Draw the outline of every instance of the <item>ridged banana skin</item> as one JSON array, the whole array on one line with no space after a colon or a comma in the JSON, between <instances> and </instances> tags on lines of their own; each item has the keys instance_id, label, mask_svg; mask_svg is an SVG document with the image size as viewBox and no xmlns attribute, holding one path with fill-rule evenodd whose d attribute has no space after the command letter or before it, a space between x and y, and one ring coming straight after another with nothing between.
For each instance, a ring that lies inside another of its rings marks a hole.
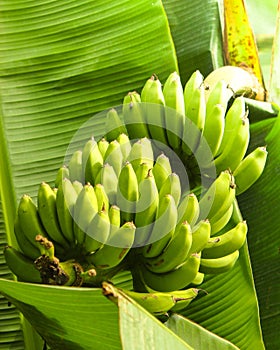
<instances>
[{"instance_id":1,"label":"ridged banana skin","mask_svg":"<svg viewBox=\"0 0 280 350\"><path fill-rule=\"evenodd\" d=\"M14 231L17 241L19 247L23 254L28 258L32 260L34 260L40 256L40 251L38 247L36 246L35 241L32 243L27 239L23 232L19 221L18 216L17 215L15 220L14 227Z\"/></svg>"},{"instance_id":2,"label":"ridged banana skin","mask_svg":"<svg viewBox=\"0 0 280 350\"><path fill-rule=\"evenodd\" d=\"M71 157L68 166L70 179L72 182L76 180L82 182L84 182L84 176L82 164L82 151L78 150L74 152Z\"/></svg>"},{"instance_id":3,"label":"ridged banana skin","mask_svg":"<svg viewBox=\"0 0 280 350\"><path fill-rule=\"evenodd\" d=\"M69 179L65 178L62 182L57 191L56 198L56 207L59 224L62 232L64 236L70 244L74 244L75 240L73 227L74 207L78 196L76 191Z\"/></svg>"},{"instance_id":4,"label":"ridged banana skin","mask_svg":"<svg viewBox=\"0 0 280 350\"><path fill-rule=\"evenodd\" d=\"M153 175L152 171L150 170L147 175L139 184L139 199L136 203L135 223L136 227L136 232L135 236L134 247L139 247L144 246L151 234L153 227L159 203L159 199L157 187Z\"/></svg>"},{"instance_id":5,"label":"ridged banana skin","mask_svg":"<svg viewBox=\"0 0 280 350\"><path fill-rule=\"evenodd\" d=\"M254 184L258 180L262 173L265 167L266 162L268 153L265 147L258 147L243 159L233 173L235 179L236 187L236 195L239 195L244 192Z\"/></svg>"},{"instance_id":6,"label":"ridged banana skin","mask_svg":"<svg viewBox=\"0 0 280 350\"><path fill-rule=\"evenodd\" d=\"M163 153L161 153L156 159L155 164L154 162L153 172L158 190L160 190L160 189L167 178L172 172L172 170L170 162L168 157Z\"/></svg>"},{"instance_id":7,"label":"ridged banana skin","mask_svg":"<svg viewBox=\"0 0 280 350\"><path fill-rule=\"evenodd\" d=\"M28 258L23 254L14 248L10 246L6 246L4 250L4 254L7 264L9 268L17 278L20 281L32 283L42 283L41 277L39 272L36 268L32 260Z\"/></svg>"},{"instance_id":8,"label":"ridged banana skin","mask_svg":"<svg viewBox=\"0 0 280 350\"><path fill-rule=\"evenodd\" d=\"M123 133L118 136L117 141L118 141L120 145L123 158L124 161L127 160L128 154L130 153L131 149L131 143L129 138L127 134L126 134Z\"/></svg>"},{"instance_id":9,"label":"ridged banana skin","mask_svg":"<svg viewBox=\"0 0 280 350\"><path fill-rule=\"evenodd\" d=\"M98 204L94 188L91 184L86 184L83 189L78 196L74 208L74 231L75 239L78 245L82 246L84 242L86 234L86 231L91 221L98 211Z\"/></svg>"},{"instance_id":10,"label":"ridged banana skin","mask_svg":"<svg viewBox=\"0 0 280 350\"><path fill-rule=\"evenodd\" d=\"M56 205L56 195L48 183L42 182L39 186L37 198L38 212L42 223L46 231L53 242L57 242L63 247L67 248L69 245L62 232L59 224Z\"/></svg>"},{"instance_id":11,"label":"ridged banana skin","mask_svg":"<svg viewBox=\"0 0 280 350\"><path fill-rule=\"evenodd\" d=\"M158 78L154 75L149 79L147 80L142 90L141 95L141 101L147 104L144 106L145 112L145 116L151 138L160 142L167 145L167 138L165 130L165 115L164 117L165 109L165 101L162 89L162 85Z\"/></svg>"},{"instance_id":12,"label":"ridged banana skin","mask_svg":"<svg viewBox=\"0 0 280 350\"><path fill-rule=\"evenodd\" d=\"M193 72L190 77L186 83L184 87L184 98L185 108L185 112L186 114L186 110L192 105L192 99L194 91L201 86L202 86L203 82L203 76L199 70L197 70Z\"/></svg>"},{"instance_id":13,"label":"ridged banana skin","mask_svg":"<svg viewBox=\"0 0 280 350\"><path fill-rule=\"evenodd\" d=\"M203 249L202 254L202 258L220 258L228 255L241 248L245 242L248 229L246 221L241 221L243 222L238 223L235 227L219 236L213 237L209 240Z\"/></svg>"},{"instance_id":14,"label":"ridged banana skin","mask_svg":"<svg viewBox=\"0 0 280 350\"><path fill-rule=\"evenodd\" d=\"M171 194L175 201L176 207L179 204L181 196L181 185L179 176L174 172L172 172L167 178L162 185L161 189L159 191L159 200L161 200L165 195L170 194Z\"/></svg>"},{"instance_id":15,"label":"ridged banana skin","mask_svg":"<svg viewBox=\"0 0 280 350\"><path fill-rule=\"evenodd\" d=\"M200 260L200 266L199 271L205 274L218 274L226 272L232 268L235 264L239 256L239 250L237 250L232 253L228 255L218 258L214 258L210 259L202 258Z\"/></svg>"},{"instance_id":16,"label":"ridged banana skin","mask_svg":"<svg viewBox=\"0 0 280 350\"><path fill-rule=\"evenodd\" d=\"M147 138L146 137L138 140L132 145L131 150L127 158L127 161L131 163L135 171L140 164L145 163L149 165L151 169L152 168L154 163L154 155L151 141Z\"/></svg>"},{"instance_id":17,"label":"ridged banana skin","mask_svg":"<svg viewBox=\"0 0 280 350\"><path fill-rule=\"evenodd\" d=\"M193 281L197 274L199 269L200 263L200 257L197 253L189 257L186 262L174 270L169 272L160 274L154 273L147 269L144 265L141 266L142 274L144 280L147 285L151 288L158 291L165 292L169 292L175 290L181 289L186 287Z\"/></svg>"},{"instance_id":18,"label":"ridged banana skin","mask_svg":"<svg viewBox=\"0 0 280 350\"><path fill-rule=\"evenodd\" d=\"M149 238L149 242L153 242L145 246L142 251L143 256L147 258L152 258L157 256L161 254L164 249L173 236L176 227L177 221L177 209L174 198L169 194L162 198L162 199L159 203L155 221L151 234Z\"/></svg>"},{"instance_id":19,"label":"ridged banana skin","mask_svg":"<svg viewBox=\"0 0 280 350\"><path fill-rule=\"evenodd\" d=\"M128 132L116 109L112 108L107 112L106 117L105 129L106 131L106 139L110 142L115 139L121 134L124 133L124 134L128 134Z\"/></svg>"},{"instance_id":20,"label":"ridged banana skin","mask_svg":"<svg viewBox=\"0 0 280 350\"><path fill-rule=\"evenodd\" d=\"M86 254L92 254L98 249L102 247L108 239L110 232L110 222L108 214L109 213L103 210L96 213L90 222L85 231L84 248ZM93 255L88 258L91 264Z\"/></svg>"},{"instance_id":21,"label":"ridged banana skin","mask_svg":"<svg viewBox=\"0 0 280 350\"><path fill-rule=\"evenodd\" d=\"M194 226L198 219L200 210L199 206L199 202L196 195L194 193L190 193L190 194L185 195L182 197L180 202L178 206L178 220L177 225L180 225L183 221L187 221L191 226L192 227Z\"/></svg>"},{"instance_id":22,"label":"ridged banana skin","mask_svg":"<svg viewBox=\"0 0 280 350\"><path fill-rule=\"evenodd\" d=\"M150 164L146 163L142 163L136 168L135 173L137 178L138 184L138 185L147 177L152 168L151 169Z\"/></svg>"},{"instance_id":23,"label":"ridged banana skin","mask_svg":"<svg viewBox=\"0 0 280 350\"><path fill-rule=\"evenodd\" d=\"M116 140L114 140L110 142L106 152L104 156L104 162L108 163L113 166L114 169L117 176L118 176L122 167L123 163L123 158L121 150L121 147L118 141Z\"/></svg>"},{"instance_id":24,"label":"ridged banana skin","mask_svg":"<svg viewBox=\"0 0 280 350\"><path fill-rule=\"evenodd\" d=\"M97 201L97 205L98 211L104 210L107 211L109 210L110 202L109 204L109 199L105 190L104 186L101 184L96 184L94 187L94 189Z\"/></svg>"},{"instance_id":25,"label":"ridged banana skin","mask_svg":"<svg viewBox=\"0 0 280 350\"><path fill-rule=\"evenodd\" d=\"M48 236L43 226L38 213L37 207L29 195L26 194L21 197L18 207L18 216L20 225L23 233L30 243L36 245L35 238L37 235L41 235L44 237L48 237Z\"/></svg>"},{"instance_id":26,"label":"ridged banana skin","mask_svg":"<svg viewBox=\"0 0 280 350\"><path fill-rule=\"evenodd\" d=\"M199 253L203 250L210 238L211 230L211 226L209 221L207 220L202 220L193 228L192 233L192 244L190 248L190 253Z\"/></svg>"},{"instance_id":27,"label":"ridged banana skin","mask_svg":"<svg viewBox=\"0 0 280 350\"><path fill-rule=\"evenodd\" d=\"M153 272L158 273L163 273L171 271L180 265L185 262L189 255L190 250L192 245L192 231L190 226L187 222L183 222L177 229L174 234L174 235L166 247L160 255L154 258L149 258L145 259L145 263L148 269Z\"/></svg>"},{"instance_id":28,"label":"ridged banana skin","mask_svg":"<svg viewBox=\"0 0 280 350\"><path fill-rule=\"evenodd\" d=\"M61 167L60 167L57 173L55 181L55 187L58 188L64 178L68 178L69 180L69 170L67 166L65 165Z\"/></svg>"},{"instance_id":29,"label":"ridged banana skin","mask_svg":"<svg viewBox=\"0 0 280 350\"><path fill-rule=\"evenodd\" d=\"M100 170L103 165L103 158L98 147L98 145L94 138L91 138L91 139L87 141L82 151L82 159L84 178L85 179L84 183L91 183L93 186L95 183L95 179Z\"/></svg>"},{"instance_id":30,"label":"ridged banana skin","mask_svg":"<svg viewBox=\"0 0 280 350\"><path fill-rule=\"evenodd\" d=\"M102 138L97 142L99 150L103 158L104 158L105 155L109 145L109 142L105 139L107 138L102 137L104 138Z\"/></svg>"},{"instance_id":31,"label":"ridged banana skin","mask_svg":"<svg viewBox=\"0 0 280 350\"><path fill-rule=\"evenodd\" d=\"M114 234L114 232L118 230L121 224L121 215L119 206L113 205L111 206L110 207L108 213L110 224L110 236Z\"/></svg>"},{"instance_id":32,"label":"ridged banana skin","mask_svg":"<svg viewBox=\"0 0 280 350\"><path fill-rule=\"evenodd\" d=\"M211 90L210 93L205 96L206 98L206 118L211 115L216 105L220 105L225 111L227 108L228 104L231 94L232 96L232 91L230 91L230 95L229 96L229 91L230 89L227 84L225 80L219 80L214 86ZM206 90L204 91L208 91L206 85Z\"/></svg>"},{"instance_id":33,"label":"ridged banana skin","mask_svg":"<svg viewBox=\"0 0 280 350\"><path fill-rule=\"evenodd\" d=\"M118 180L118 184L116 198L116 204L120 207L122 216L122 222L134 221L136 207L136 203L139 197L138 187L138 183L136 175L131 163L126 162L121 171Z\"/></svg>"},{"instance_id":34,"label":"ridged banana skin","mask_svg":"<svg viewBox=\"0 0 280 350\"><path fill-rule=\"evenodd\" d=\"M166 105L165 114L165 120L166 132L169 145L174 149L179 149L181 144L183 128L184 128L185 116L185 109L183 89L180 78L177 72L172 72L168 77L164 85L163 89L163 93Z\"/></svg>"},{"instance_id":35,"label":"ridged banana skin","mask_svg":"<svg viewBox=\"0 0 280 350\"><path fill-rule=\"evenodd\" d=\"M233 203L226 212L216 220L215 215L211 221L211 236L215 234L224 228L227 224L231 218L233 213Z\"/></svg>"},{"instance_id":36,"label":"ridged banana skin","mask_svg":"<svg viewBox=\"0 0 280 350\"><path fill-rule=\"evenodd\" d=\"M176 300L176 304L168 311L174 312L178 312L183 310L187 308L191 302L192 301L197 297L199 290L200 289L194 288L187 288L189 289L175 291L171 292L171 293Z\"/></svg>"},{"instance_id":37,"label":"ridged banana skin","mask_svg":"<svg viewBox=\"0 0 280 350\"><path fill-rule=\"evenodd\" d=\"M130 139L133 139L147 137L149 138L149 133L145 118L143 107L141 103L141 98L138 93L134 91L135 92L130 92L124 97L123 104L123 114L125 125L129 135Z\"/></svg>"},{"instance_id":38,"label":"ridged banana skin","mask_svg":"<svg viewBox=\"0 0 280 350\"><path fill-rule=\"evenodd\" d=\"M96 182L101 184L103 185L110 202L111 205L116 204L116 199L118 182L118 178L115 172L113 167L109 164L105 163L100 170L98 177L96 178Z\"/></svg>"},{"instance_id":39,"label":"ridged banana skin","mask_svg":"<svg viewBox=\"0 0 280 350\"><path fill-rule=\"evenodd\" d=\"M92 255L91 261L97 268L106 269L114 267L121 263L124 259L133 245L135 234L136 228L133 222L125 223L118 229L112 234L110 234L108 239L104 245Z\"/></svg>"}]
</instances>

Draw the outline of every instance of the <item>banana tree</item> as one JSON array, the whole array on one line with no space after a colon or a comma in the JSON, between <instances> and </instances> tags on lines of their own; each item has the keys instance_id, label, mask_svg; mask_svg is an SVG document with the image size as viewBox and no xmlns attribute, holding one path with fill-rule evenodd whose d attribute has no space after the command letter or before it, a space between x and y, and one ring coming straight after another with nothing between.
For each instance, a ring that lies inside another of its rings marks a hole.
<instances>
[{"instance_id":1,"label":"banana tree","mask_svg":"<svg viewBox=\"0 0 280 350\"><path fill-rule=\"evenodd\" d=\"M174 314L165 320L158 320L122 291L132 289L131 273L125 272L115 278L114 302L99 288L63 287L17 282L7 267L2 251L7 244L17 246L14 230L17 203L24 192L36 199L38 184L44 181L53 185L57 171L63 164L70 144L76 132L91 118L96 137L104 133L104 110L120 104L128 91L140 90L150 76L155 73L163 82L172 71L178 71L184 84L197 68L205 76L214 69L226 64L224 56L224 29L223 2L218 0L200 1L130 1L124 0L107 2L86 0L77 1L15 1L3 0L1 4L1 54L0 183L1 209L0 213L1 255L0 285L1 301L0 327L4 336L0 341L1 347L17 349L42 349L48 347L52 349L169 349L173 347L177 349L276 349L279 344L277 333L279 326L279 235L277 230L279 223L277 192L280 188L278 178L280 121L278 117L279 87L276 61L279 56L279 31L275 36L272 84L270 88L273 101L247 101L250 110L251 138L249 151L260 145L267 145L268 161L263 175L253 187L238 197L241 212L249 227L248 239L234 268L227 274L206 278L202 288L208 292L206 296L194 300L182 314Z\"/></svg>"}]
</instances>

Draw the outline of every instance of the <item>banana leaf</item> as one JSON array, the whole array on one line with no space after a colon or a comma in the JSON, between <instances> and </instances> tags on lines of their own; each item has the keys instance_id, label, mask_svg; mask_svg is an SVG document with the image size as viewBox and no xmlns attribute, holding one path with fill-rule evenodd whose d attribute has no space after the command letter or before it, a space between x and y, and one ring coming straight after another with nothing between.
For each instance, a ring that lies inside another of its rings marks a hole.
<instances>
[{"instance_id":1,"label":"banana leaf","mask_svg":"<svg viewBox=\"0 0 280 350\"><path fill-rule=\"evenodd\" d=\"M17 202L22 193L28 193L35 199L39 183L45 181L53 184L57 168L62 165L68 145L75 133L88 119L104 109L120 104L124 95L131 90L140 90L146 80L155 72L163 82L169 73L179 68L184 82L192 71L199 68L205 75L214 67L222 65L221 34L219 1L194 1L190 4L185 1L130 1L124 0L107 3L89 0L73 1L5 1L1 3L0 61L1 131L0 187L5 227L0 236L14 246L13 223ZM180 343L190 349L195 339L186 339L179 331L177 337L149 315L138 306L124 298L119 302L119 309L104 297L99 289L78 291L65 288L27 284L1 279L0 290L28 319L53 348L65 348L64 338L68 349L75 348L77 340L84 349L95 348L98 341L98 348L121 348L121 343L132 349L133 335L130 331L129 314L141 320L145 333L156 347L159 341L157 334L159 328L166 338L166 345L169 349ZM241 259L232 273L207 280L203 286L209 294L196 300L185 315L204 327L202 334L204 344L208 344L210 331L226 339L242 349L249 349L252 343L259 349L263 348L260 320L267 350L275 348L279 313L277 282L274 269L267 271L270 256L262 245L257 247L259 254L252 252L250 245L253 238L248 237L250 256L246 247L242 251ZM250 197L245 193L240 200L244 217L250 224L250 232L258 237L258 242L277 242L277 219L270 221L269 212L280 206L278 202L271 202L270 196L262 204L266 214L264 224L260 225L254 214L256 200L263 194L257 183ZM265 176L270 195L277 190L278 185L273 186L271 174L275 173L279 162L275 140L280 131L276 118L271 118L271 122L265 131L274 130L266 142L273 151L269 161L270 173ZM264 272L274 296L271 304L267 304L267 285L262 282ZM246 304L249 299L249 308L242 308L242 316L231 317L237 305ZM97 116L94 133L102 134L102 123ZM74 316L85 326L72 335L70 330L77 329ZM121 286L131 287L130 276L123 276ZM110 328L109 336L104 327L96 328L95 320ZM257 300L250 264L251 258L257 290ZM173 332L182 320L173 317ZM228 344L225 340L216 348L227 349ZM38 350L35 341L26 348ZM23 328L25 341L31 333ZM8 329L6 333L8 339L14 335ZM80 306L78 294L83 298L84 304ZM73 311L64 312L70 303ZM44 329L42 319L47 322L48 330ZM260 303L260 315L259 319L258 298ZM267 224L271 228L267 234ZM8 271L4 263L3 270ZM219 317L218 310L224 317ZM228 321L225 326L224 316Z\"/></svg>"}]
</instances>

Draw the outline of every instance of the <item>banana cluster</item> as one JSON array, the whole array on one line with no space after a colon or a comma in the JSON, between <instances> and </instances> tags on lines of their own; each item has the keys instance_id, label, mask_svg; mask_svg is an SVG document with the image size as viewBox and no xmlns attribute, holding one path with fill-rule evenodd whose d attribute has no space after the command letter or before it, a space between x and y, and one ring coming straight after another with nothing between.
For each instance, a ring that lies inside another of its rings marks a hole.
<instances>
[{"instance_id":1,"label":"banana cluster","mask_svg":"<svg viewBox=\"0 0 280 350\"><path fill-rule=\"evenodd\" d=\"M196 70L183 88L177 73L171 73L163 87L156 76L152 76L146 83L141 93L131 92L124 99L121 113L114 109L108 110L106 118L106 134L99 141L91 137L81 150L74 151L68 164L58 170L54 187L43 181L39 186L36 204L28 194L22 196L19 202L14 228L19 250L9 246L3 251L8 265L20 281L73 286L100 286L122 270L130 270L133 277L134 291L127 292L128 296L135 300L157 316L169 311L183 310L199 294L196 286L202 284L205 274L224 273L233 267L239 256L239 251L245 242L248 229L245 220L233 225L231 219L237 205L236 196L245 191L260 177L265 165L267 154L265 147L259 147L246 156L249 140L249 121L243 97L236 97L229 107L230 90L223 81L217 83L206 99L202 74ZM191 179L191 189L185 190L183 179L175 170L166 147L173 150L182 161ZM199 175L209 179L209 185L204 187L195 178ZM215 176L211 178L212 171L214 166Z\"/></svg>"}]
</instances>

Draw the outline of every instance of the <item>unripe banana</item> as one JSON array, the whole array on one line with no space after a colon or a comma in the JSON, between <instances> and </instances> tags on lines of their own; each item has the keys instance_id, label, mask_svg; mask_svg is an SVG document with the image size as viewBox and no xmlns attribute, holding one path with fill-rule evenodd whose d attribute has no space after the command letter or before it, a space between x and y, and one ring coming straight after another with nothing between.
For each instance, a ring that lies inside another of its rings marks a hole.
<instances>
[{"instance_id":1,"label":"unripe banana","mask_svg":"<svg viewBox=\"0 0 280 350\"><path fill-rule=\"evenodd\" d=\"M59 224L62 232L64 236L71 245L75 243L74 231L73 226L74 208L78 195L70 180L65 177L60 185L59 185L56 196L56 207L58 218Z\"/></svg>"},{"instance_id":2,"label":"unripe banana","mask_svg":"<svg viewBox=\"0 0 280 350\"><path fill-rule=\"evenodd\" d=\"M153 139L158 141L166 145L167 143L167 139L165 131L165 116L164 118L165 108L164 110L165 102L164 95L163 95L161 82L159 80L154 74L150 79L148 79L143 88L141 94L141 100L146 103L145 108L145 112L146 120L150 134Z\"/></svg>"},{"instance_id":3,"label":"unripe banana","mask_svg":"<svg viewBox=\"0 0 280 350\"><path fill-rule=\"evenodd\" d=\"M134 139L138 138L149 137L149 133L148 128L145 121L143 106L141 103L141 99L139 94L136 91L128 93L124 98L123 103L123 112L124 120L130 139Z\"/></svg>"},{"instance_id":4,"label":"unripe banana","mask_svg":"<svg viewBox=\"0 0 280 350\"><path fill-rule=\"evenodd\" d=\"M87 255L89 255L88 259L91 264L92 262L93 256L96 251L102 247L107 240L109 236L110 232L110 221L107 210L101 210L96 213L88 225L85 232L84 248Z\"/></svg>"},{"instance_id":5,"label":"unripe banana","mask_svg":"<svg viewBox=\"0 0 280 350\"><path fill-rule=\"evenodd\" d=\"M220 258L227 255L232 254L235 250L239 250L245 242L248 228L246 222L247 221L243 221L238 223L235 227L219 236L214 237L210 239L204 247L202 253L202 258Z\"/></svg>"},{"instance_id":6,"label":"unripe banana","mask_svg":"<svg viewBox=\"0 0 280 350\"><path fill-rule=\"evenodd\" d=\"M102 138L97 142L99 150L103 158L104 158L105 155L109 145L109 143L104 137Z\"/></svg>"},{"instance_id":7,"label":"unripe banana","mask_svg":"<svg viewBox=\"0 0 280 350\"><path fill-rule=\"evenodd\" d=\"M68 165L69 171L69 175L70 179L72 182L76 180L80 182L84 182L84 176L82 164L82 151L78 150L76 151L75 151L71 157Z\"/></svg>"},{"instance_id":8,"label":"unripe banana","mask_svg":"<svg viewBox=\"0 0 280 350\"><path fill-rule=\"evenodd\" d=\"M116 140L114 140L110 142L106 152L104 156L104 162L108 163L113 166L114 169L117 176L118 176L122 167L123 162L123 158L120 145L118 141Z\"/></svg>"},{"instance_id":9,"label":"unripe banana","mask_svg":"<svg viewBox=\"0 0 280 350\"><path fill-rule=\"evenodd\" d=\"M160 202L161 200L165 195L170 194L171 194L174 199L176 206L178 206L181 196L181 185L179 176L175 173L173 171L167 178L162 185L159 191L159 198Z\"/></svg>"},{"instance_id":10,"label":"unripe banana","mask_svg":"<svg viewBox=\"0 0 280 350\"><path fill-rule=\"evenodd\" d=\"M98 211L98 204L94 188L91 184L86 184L78 196L74 208L74 232L76 241L78 245L82 246L84 242L86 234L87 229L90 223Z\"/></svg>"},{"instance_id":11,"label":"unripe banana","mask_svg":"<svg viewBox=\"0 0 280 350\"><path fill-rule=\"evenodd\" d=\"M192 244L190 248L190 253L199 253L203 250L210 238L211 230L211 226L209 221L207 220L202 220L196 224L192 231Z\"/></svg>"},{"instance_id":12,"label":"unripe banana","mask_svg":"<svg viewBox=\"0 0 280 350\"><path fill-rule=\"evenodd\" d=\"M235 264L239 256L239 250L237 250L232 253L228 255L219 258L211 259L201 258L200 261L200 266L199 271L205 274L218 274L226 272L232 268Z\"/></svg>"},{"instance_id":13,"label":"unripe banana","mask_svg":"<svg viewBox=\"0 0 280 350\"><path fill-rule=\"evenodd\" d=\"M216 217L214 216L211 220L211 236L218 232L224 228L231 218L233 213L233 203L226 212L225 210L225 213Z\"/></svg>"},{"instance_id":14,"label":"unripe banana","mask_svg":"<svg viewBox=\"0 0 280 350\"><path fill-rule=\"evenodd\" d=\"M156 159L153 169L153 172L158 190L160 190L160 189L167 178L172 172L172 170L170 162L168 157L163 153L161 153Z\"/></svg>"},{"instance_id":15,"label":"unripe banana","mask_svg":"<svg viewBox=\"0 0 280 350\"><path fill-rule=\"evenodd\" d=\"M81 191L83 189L83 185L82 183L78 181L74 181L72 184L72 185L75 190L77 194L78 195Z\"/></svg>"},{"instance_id":16,"label":"unripe banana","mask_svg":"<svg viewBox=\"0 0 280 350\"><path fill-rule=\"evenodd\" d=\"M123 160L126 160L131 150L131 143L129 137L127 136L128 135L123 133L118 136L117 141L119 142L121 149L122 154L123 156Z\"/></svg>"},{"instance_id":17,"label":"unripe banana","mask_svg":"<svg viewBox=\"0 0 280 350\"><path fill-rule=\"evenodd\" d=\"M85 145L82 152L82 160L85 183L91 183L93 186L95 183L95 179L103 164L103 158L98 147L98 145L94 138L91 138Z\"/></svg>"},{"instance_id":18,"label":"unripe banana","mask_svg":"<svg viewBox=\"0 0 280 350\"><path fill-rule=\"evenodd\" d=\"M205 274L204 274L200 272L199 271L193 280L192 280L191 284L194 285L198 285L202 284L204 280Z\"/></svg>"},{"instance_id":19,"label":"unripe banana","mask_svg":"<svg viewBox=\"0 0 280 350\"><path fill-rule=\"evenodd\" d=\"M151 172L152 168L151 170L150 164L146 163L141 163L136 169L135 173L137 178L138 184L138 185L147 177L149 172Z\"/></svg>"},{"instance_id":20,"label":"unripe banana","mask_svg":"<svg viewBox=\"0 0 280 350\"><path fill-rule=\"evenodd\" d=\"M160 255L170 240L173 236L177 222L177 209L174 198L169 194L163 197L159 203L156 215L155 221L149 240L151 243L144 247L142 253L144 257L151 258Z\"/></svg>"},{"instance_id":21,"label":"unripe banana","mask_svg":"<svg viewBox=\"0 0 280 350\"><path fill-rule=\"evenodd\" d=\"M55 187L58 188L64 178L68 178L69 180L69 171L68 167L66 167L65 165L60 168L59 169L56 176L55 183Z\"/></svg>"},{"instance_id":22,"label":"unripe banana","mask_svg":"<svg viewBox=\"0 0 280 350\"><path fill-rule=\"evenodd\" d=\"M197 70L193 72L188 80L185 85L184 90L184 98L185 108L185 112L186 114L186 110L192 105L192 100L194 92L194 91L203 85L203 77L199 70Z\"/></svg>"},{"instance_id":23,"label":"unripe banana","mask_svg":"<svg viewBox=\"0 0 280 350\"><path fill-rule=\"evenodd\" d=\"M120 118L116 109L113 108L108 111L106 115L106 119L105 130L107 131L106 136L106 138L109 142L115 139L121 134L128 134L128 132L123 122Z\"/></svg>"},{"instance_id":24,"label":"unripe banana","mask_svg":"<svg viewBox=\"0 0 280 350\"><path fill-rule=\"evenodd\" d=\"M165 123L168 142L170 146L174 149L179 149L181 144L182 136L185 120L185 110L183 89L181 83L180 78L177 72L172 72L168 77L164 85L163 89L163 93L165 101L167 107L165 111Z\"/></svg>"},{"instance_id":25,"label":"unripe banana","mask_svg":"<svg viewBox=\"0 0 280 350\"><path fill-rule=\"evenodd\" d=\"M116 199L116 204L120 207L122 216L122 222L130 221L134 221L136 207L136 203L138 200L139 195L138 190L138 184L136 175L131 163L126 162L121 170L118 181L118 185Z\"/></svg>"},{"instance_id":26,"label":"unripe banana","mask_svg":"<svg viewBox=\"0 0 280 350\"><path fill-rule=\"evenodd\" d=\"M169 272L160 274L154 273L149 270L144 266L141 266L142 274L143 278L145 282L150 288L163 292L167 292L176 290L181 289L186 287L193 281L197 274L199 269L200 263L200 256L197 254L192 254L183 264L174 270Z\"/></svg>"},{"instance_id":27,"label":"unripe banana","mask_svg":"<svg viewBox=\"0 0 280 350\"><path fill-rule=\"evenodd\" d=\"M97 205L98 211L104 210L107 211L109 210L109 199L105 190L104 186L101 184L96 184L94 187L94 189L97 201Z\"/></svg>"},{"instance_id":28,"label":"unripe banana","mask_svg":"<svg viewBox=\"0 0 280 350\"><path fill-rule=\"evenodd\" d=\"M42 182L39 187L37 196L38 212L42 223L46 231L51 239L55 242L59 243L63 247L67 248L69 245L62 232L59 224L56 205L56 194L48 184L44 182Z\"/></svg>"},{"instance_id":29,"label":"unripe banana","mask_svg":"<svg viewBox=\"0 0 280 350\"><path fill-rule=\"evenodd\" d=\"M7 264L9 268L17 278L20 281L34 283L42 283L41 277L39 272L36 268L33 261L25 256L25 255L21 253L14 248L10 246L6 246L4 250L4 254Z\"/></svg>"},{"instance_id":30,"label":"unripe banana","mask_svg":"<svg viewBox=\"0 0 280 350\"><path fill-rule=\"evenodd\" d=\"M266 162L267 156L267 152L266 147L258 147L243 159L239 164L233 173L235 179L236 185L236 195L239 195L245 191L255 183L261 175L264 169Z\"/></svg>"},{"instance_id":31,"label":"unripe banana","mask_svg":"<svg viewBox=\"0 0 280 350\"><path fill-rule=\"evenodd\" d=\"M187 308L187 307L191 302L193 300L197 297L199 290L200 289L192 288L187 288L189 289L180 290L171 292L171 293L176 300L176 304L168 311L177 312L181 311L183 310Z\"/></svg>"},{"instance_id":32,"label":"unripe banana","mask_svg":"<svg viewBox=\"0 0 280 350\"><path fill-rule=\"evenodd\" d=\"M136 204L135 222L136 228L134 247L143 246L147 241L152 231L159 203L159 199L158 192L153 174L151 170L149 170L146 178L142 180L139 184L139 199Z\"/></svg>"},{"instance_id":33,"label":"unripe banana","mask_svg":"<svg viewBox=\"0 0 280 350\"><path fill-rule=\"evenodd\" d=\"M145 263L149 270L156 273L163 273L168 272L174 269L180 265L185 262L189 255L190 250L192 245L192 233L190 225L186 222L183 222L176 230L172 238L164 249L162 253L158 256L154 258L146 258Z\"/></svg>"},{"instance_id":34,"label":"unripe banana","mask_svg":"<svg viewBox=\"0 0 280 350\"><path fill-rule=\"evenodd\" d=\"M153 150L151 142L148 138L141 138L132 145L131 150L127 158L127 161L129 161L133 167L135 171L140 164L145 163L147 163L152 169L154 162L154 157Z\"/></svg>"},{"instance_id":35,"label":"unripe banana","mask_svg":"<svg viewBox=\"0 0 280 350\"><path fill-rule=\"evenodd\" d=\"M134 240L136 228L132 221L125 223L118 229L112 234L110 234L108 239L104 245L93 254L90 260L97 268L106 269L114 267L120 264L128 253L133 244Z\"/></svg>"},{"instance_id":36,"label":"unripe banana","mask_svg":"<svg viewBox=\"0 0 280 350\"><path fill-rule=\"evenodd\" d=\"M115 172L113 167L109 164L105 163L100 170L97 177L96 176L96 181L97 183L101 183L104 187L106 193L109 199L110 204L115 204L116 202L116 198L118 182L118 178Z\"/></svg>"},{"instance_id":37,"label":"unripe banana","mask_svg":"<svg viewBox=\"0 0 280 350\"><path fill-rule=\"evenodd\" d=\"M186 221L193 227L197 220L199 216L199 210L200 212L199 203L197 197L193 192L182 197L178 207L178 220L177 225L179 225L184 221Z\"/></svg>"},{"instance_id":38,"label":"unripe banana","mask_svg":"<svg viewBox=\"0 0 280 350\"><path fill-rule=\"evenodd\" d=\"M121 215L119 206L113 205L109 208L108 214L110 222L110 236L113 235L116 230L118 230L121 224Z\"/></svg>"},{"instance_id":39,"label":"unripe banana","mask_svg":"<svg viewBox=\"0 0 280 350\"><path fill-rule=\"evenodd\" d=\"M208 89L207 85L205 89L206 101L206 118L211 115L216 105L220 105L224 110L226 110L228 105L228 102L232 95L232 91L225 80L220 80L209 90L208 94Z\"/></svg>"}]
</instances>

